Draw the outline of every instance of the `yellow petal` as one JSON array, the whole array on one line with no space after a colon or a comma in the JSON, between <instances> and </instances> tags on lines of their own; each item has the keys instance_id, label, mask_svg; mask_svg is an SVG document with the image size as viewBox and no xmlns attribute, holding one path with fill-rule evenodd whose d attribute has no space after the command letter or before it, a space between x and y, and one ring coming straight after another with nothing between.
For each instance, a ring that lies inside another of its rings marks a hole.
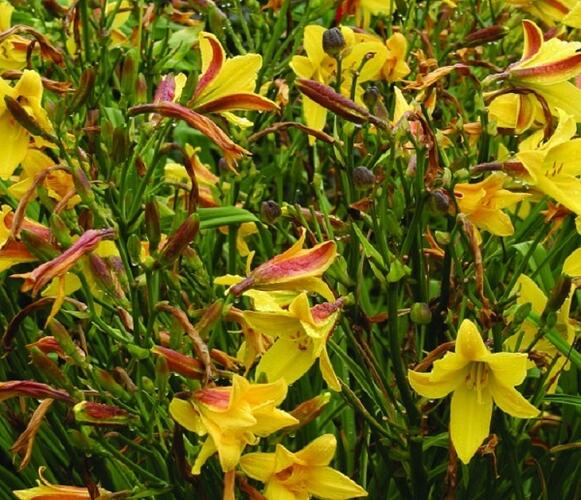
<instances>
[{"instance_id":1,"label":"yellow petal","mask_svg":"<svg viewBox=\"0 0 581 500\"><path fill-rule=\"evenodd\" d=\"M500 381L503 385L513 387L522 383L526 376L527 368L527 355L523 353L516 353L500 352L487 355L481 361L486 363L493 373L496 380Z\"/></svg>"},{"instance_id":2,"label":"yellow petal","mask_svg":"<svg viewBox=\"0 0 581 500\"><path fill-rule=\"evenodd\" d=\"M521 99L519 95L511 93L495 97L488 107L489 117L496 122L497 126L501 128L507 128L514 129L517 127L520 110Z\"/></svg>"},{"instance_id":3,"label":"yellow petal","mask_svg":"<svg viewBox=\"0 0 581 500\"><path fill-rule=\"evenodd\" d=\"M265 437L284 428L299 424L299 420L283 410L276 409L272 405L253 411L257 419L257 423L249 430L252 432L261 437Z\"/></svg>"},{"instance_id":4,"label":"yellow petal","mask_svg":"<svg viewBox=\"0 0 581 500\"><path fill-rule=\"evenodd\" d=\"M206 430L201 421L199 413L198 413L190 402L177 398L173 398L169 406L169 410L170 414L175 421L183 427L190 431L200 435L206 434Z\"/></svg>"},{"instance_id":5,"label":"yellow petal","mask_svg":"<svg viewBox=\"0 0 581 500\"><path fill-rule=\"evenodd\" d=\"M306 484L308 491L315 496L320 498L341 500L356 497L367 496L367 492L360 486L352 480L343 474L329 467L314 467L310 472Z\"/></svg>"},{"instance_id":6,"label":"yellow petal","mask_svg":"<svg viewBox=\"0 0 581 500\"><path fill-rule=\"evenodd\" d=\"M301 330L300 323L293 313L282 310L277 312L244 311L243 316L250 327L258 332L273 336L277 336L287 338L295 338L300 334Z\"/></svg>"},{"instance_id":7,"label":"yellow petal","mask_svg":"<svg viewBox=\"0 0 581 500\"><path fill-rule=\"evenodd\" d=\"M331 434L324 434L314 440L301 450L295 454L296 458L302 461L309 466L328 466L335 454L337 443L335 436Z\"/></svg>"},{"instance_id":8,"label":"yellow petal","mask_svg":"<svg viewBox=\"0 0 581 500\"><path fill-rule=\"evenodd\" d=\"M200 475L202 467L208 459L218 451L211 437L208 437L205 441L193 465L191 472L194 475Z\"/></svg>"},{"instance_id":9,"label":"yellow petal","mask_svg":"<svg viewBox=\"0 0 581 500\"><path fill-rule=\"evenodd\" d=\"M515 285L514 291L517 295L517 305L531 303L532 311L537 314L541 314L545 308L547 302L547 298L545 294L531 278L523 274L518 279Z\"/></svg>"},{"instance_id":10,"label":"yellow petal","mask_svg":"<svg viewBox=\"0 0 581 500\"><path fill-rule=\"evenodd\" d=\"M264 496L265 496L267 500L303 500L309 497L301 496L297 496L294 492L286 488L283 482L278 481L276 478L272 478L268 483L264 492Z\"/></svg>"},{"instance_id":11,"label":"yellow petal","mask_svg":"<svg viewBox=\"0 0 581 500\"><path fill-rule=\"evenodd\" d=\"M455 352L459 354L469 361L477 361L481 358L489 353L476 326L472 321L465 319L460 326L456 340Z\"/></svg>"},{"instance_id":12,"label":"yellow petal","mask_svg":"<svg viewBox=\"0 0 581 500\"><path fill-rule=\"evenodd\" d=\"M290 340L283 338L279 338L275 343L262 357L256 369L257 377L263 372L269 381L274 381L283 378L290 385L305 374L314 363L316 359L309 350L301 350L298 346L296 341Z\"/></svg>"},{"instance_id":13,"label":"yellow petal","mask_svg":"<svg viewBox=\"0 0 581 500\"><path fill-rule=\"evenodd\" d=\"M454 392L451 403L450 436L459 457L463 463L467 464L476 452L483 441L489 434L490 423L492 414L492 398L488 388L483 388L480 393L480 401L476 391L467 387L466 384L461 384Z\"/></svg>"},{"instance_id":14,"label":"yellow petal","mask_svg":"<svg viewBox=\"0 0 581 500\"><path fill-rule=\"evenodd\" d=\"M526 85L542 95L553 110L557 108L561 109L574 117L575 121L581 121L581 89L577 88L573 83L564 80L564 82L548 85L538 85L528 84Z\"/></svg>"},{"instance_id":15,"label":"yellow petal","mask_svg":"<svg viewBox=\"0 0 581 500\"><path fill-rule=\"evenodd\" d=\"M312 78L316 70L312 62L308 57L298 55L293 57L289 65L296 75L302 78L308 79Z\"/></svg>"},{"instance_id":16,"label":"yellow petal","mask_svg":"<svg viewBox=\"0 0 581 500\"><path fill-rule=\"evenodd\" d=\"M15 170L25 157L29 146L29 133L15 121L7 109L0 117L0 135L3 139L2 154L0 158L0 179L8 180Z\"/></svg>"},{"instance_id":17,"label":"yellow petal","mask_svg":"<svg viewBox=\"0 0 581 500\"><path fill-rule=\"evenodd\" d=\"M433 382L437 382L449 379L459 378L463 378L462 373L469 363L464 357L457 353L453 352L447 352L444 357L434 362L433 368L430 374L430 380Z\"/></svg>"},{"instance_id":18,"label":"yellow petal","mask_svg":"<svg viewBox=\"0 0 581 500\"><path fill-rule=\"evenodd\" d=\"M325 27L318 25L309 25L305 27L304 34L304 39L303 43L305 51L309 60L316 66L320 65L323 60L327 56L323 49L323 34L325 31Z\"/></svg>"},{"instance_id":19,"label":"yellow petal","mask_svg":"<svg viewBox=\"0 0 581 500\"><path fill-rule=\"evenodd\" d=\"M494 401L499 408L505 412L515 417L522 418L531 418L539 415L540 411L526 400L515 388L509 387L495 375L489 378L490 389Z\"/></svg>"},{"instance_id":20,"label":"yellow petal","mask_svg":"<svg viewBox=\"0 0 581 500\"><path fill-rule=\"evenodd\" d=\"M240 466L243 472L250 477L265 483L274 472L275 464L275 453L250 453L241 457L240 462Z\"/></svg>"},{"instance_id":21,"label":"yellow petal","mask_svg":"<svg viewBox=\"0 0 581 500\"><path fill-rule=\"evenodd\" d=\"M581 276L581 248L575 250L572 254L567 257L563 265L563 273L568 275L572 277L576 277Z\"/></svg>"},{"instance_id":22,"label":"yellow petal","mask_svg":"<svg viewBox=\"0 0 581 500\"><path fill-rule=\"evenodd\" d=\"M306 96L302 95L303 105L303 115L307 126L316 130L323 130L326 124L327 110L323 107ZM310 145L314 143L315 139L313 136L309 136Z\"/></svg>"},{"instance_id":23,"label":"yellow petal","mask_svg":"<svg viewBox=\"0 0 581 500\"><path fill-rule=\"evenodd\" d=\"M329 357L326 347L324 347L321 352L319 358L319 365L321 373L323 377L329 388L337 392L341 392L341 386L338 378L334 370Z\"/></svg>"},{"instance_id":24,"label":"yellow petal","mask_svg":"<svg viewBox=\"0 0 581 500\"><path fill-rule=\"evenodd\" d=\"M276 405L280 404L286 397L288 389L287 384L281 379L277 379L271 383L255 384L249 384L245 394L245 399L253 406L258 406L266 402L270 402Z\"/></svg>"},{"instance_id":25,"label":"yellow petal","mask_svg":"<svg viewBox=\"0 0 581 500\"><path fill-rule=\"evenodd\" d=\"M411 386L417 393L426 398L440 398L444 397L457 388L463 382L463 378L457 377L453 377L442 379L435 381L431 380L431 374L412 371L413 370L408 370L408 379Z\"/></svg>"}]
</instances>

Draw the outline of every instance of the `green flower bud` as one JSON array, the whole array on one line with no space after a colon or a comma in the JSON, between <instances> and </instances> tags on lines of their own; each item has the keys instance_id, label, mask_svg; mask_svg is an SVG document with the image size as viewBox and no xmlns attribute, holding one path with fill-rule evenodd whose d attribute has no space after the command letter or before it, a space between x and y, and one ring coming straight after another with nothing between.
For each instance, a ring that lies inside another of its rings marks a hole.
<instances>
[{"instance_id":1,"label":"green flower bud","mask_svg":"<svg viewBox=\"0 0 581 500\"><path fill-rule=\"evenodd\" d=\"M417 302L412 305L410 312L410 317L412 321L416 324L423 325L429 324L432 319L432 313L430 308L427 303L423 303Z\"/></svg>"}]
</instances>

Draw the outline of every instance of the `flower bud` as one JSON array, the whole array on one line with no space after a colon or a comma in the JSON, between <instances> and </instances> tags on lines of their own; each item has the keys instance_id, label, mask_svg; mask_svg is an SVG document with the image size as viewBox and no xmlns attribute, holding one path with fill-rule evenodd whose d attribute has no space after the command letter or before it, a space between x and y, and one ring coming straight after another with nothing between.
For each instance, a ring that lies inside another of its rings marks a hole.
<instances>
[{"instance_id":1,"label":"flower bud","mask_svg":"<svg viewBox=\"0 0 581 500\"><path fill-rule=\"evenodd\" d=\"M42 261L49 261L55 258L59 255L59 251L41 234L38 232L22 229L20 233L20 238L30 253Z\"/></svg>"},{"instance_id":2,"label":"flower bud","mask_svg":"<svg viewBox=\"0 0 581 500\"><path fill-rule=\"evenodd\" d=\"M362 190L366 190L372 187L375 183L375 176L371 170L364 166L359 166L354 168L352 174L352 179L354 186L358 189Z\"/></svg>"},{"instance_id":3,"label":"flower bud","mask_svg":"<svg viewBox=\"0 0 581 500\"><path fill-rule=\"evenodd\" d=\"M73 95L67 107L67 113L71 114L78 110L87 100L93 90L95 81L95 70L92 68L86 68L81 75L80 82L76 92Z\"/></svg>"},{"instance_id":4,"label":"flower bud","mask_svg":"<svg viewBox=\"0 0 581 500\"><path fill-rule=\"evenodd\" d=\"M147 238L149 242L149 250L151 254L157 250L160 240L161 235L160 214L156 200L152 199L145 204L145 226Z\"/></svg>"},{"instance_id":5,"label":"flower bud","mask_svg":"<svg viewBox=\"0 0 581 500\"><path fill-rule=\"evenodd\" d=\"M126 159L129 153L129 139L126 127L116 127L113 131L112 138L111 157L113 164L119 164L123 163Z\"/></svg>"},{"instance_id":6,"label":"flower bud","mask_svg":"<svg viewBox=\"0 0 581 500\"><path fill-rule=\"evenodd\" d=\"M84 353L73 341L65 327L57 320L53 319L48 325L49 329L53 336L54 337L46 337L55 339L63 354L73 359L76 363L80 365L84 364Z\"/></svg>"},{"instance_id":7,"label":"flower bud","mask_svg":"<svg viewBox=\"0 0 581 500\"><path fill-rule=\"evenodd\" d=\"M412 322L416 324L422 325L426 325L430 323L432 319L432 313L428 304L426 303L421 303L417 302L412 305L410 312L410 317Z\"/></svg>"},{"instance_id":8,"label":"flower bud","mask_svg":"<svg viewBox=\"0 0 581 500\"><path fill-rule=\"evenodd\" d=\"M89 180L85 172L82 167L77 167L72 170L72 176L75 189L77 193L81 198L83 202L90 206L94 203L94 194Z\"/></svg>"},{"instance_id":9,"label":"flower bud","mask_svg":"<svg viewBox=\"0 0 581 500\"><path fill-rule=\"evenodd\" d=\"M198 214L194 213L187 218L178 228L176 231L169 236L167 241L161 252L156 264L161 267L167 266L173 263L184 251L196 236L199 230L199 218Z\"/></svg>"},{"instance_id":10,"label":"flower bud","mask_svg":"<svg viewBox=\"0 0 581 500\"><path fill-rule=\"evenodd\" d=\"M52 387L42 383L28 380L16 380L12 381L0 382L0 402L10 398L18 396L23 397L32 397L36 399L43 399L47 398L56 399L72 403L72 400L70 396L66 391L59 389L55 389Z\"/></svg>"},{"instance_id":11,"label":"flower bud","mask_svg":"<svg viewBox=\"0 0 581 500\"><path fill-rule=\"evenodd\" d=\"M108 391L114 396L126 401L130 400L130 396L125 390L114 378L111 374L104 370L99 368L94 368L94 372L95 378L99 385L103 388Z\"/></svg>"},{"instance_id":12,"label":"flower bud","mask_svg":"<svg viewBox=\"0 0 581 500\"><path fill-rule=\"evenodd\" d=\"M363 101L369 110L373 110L377 104L380 94L378 87L373 85L367 88L364 92L363 97Z\"/></svg>"},{"instance_id":13,"label":"flower bud","mask_svg":"<svg viewBox=\"0 0 581 500\"><path fill-rule=\"evenodd\" d=\"M281 216L282 212L280 206L273 200L266 200L261 203L261 218L266 222L272 224Z\"/></svg>"},{"instance_id":14,"label":"flower bud","mask_svg":"<svg viewBox=\"0 0 581 500\"><path fill-rule=\"evenodd\" d=\"M33 136L39 136L52 142L56 142L54 138L49 133L44 131L34 118L30 115L28 113L17 100L7 95L3 97L7 109L16 121Z\"/></svg>"},{"instance_id":15,"label":"flower bud","mask_svg":"<svg viewBox=\"0 0 581 500\"><path fill-rule=\"evenodd\" d=\"M561 307L567 298L570 292L571 288L571 278L567 276L561 276L555 285L552 291L543 313L542 313L544 318L548 313L553 312L557 312Z\"/></svg>"},{"instance_id":16,"label":"flower bud","mask_svg":"<svg viewBox=\"0 0 581 500\"><path fill-rule=\"evenodd\" d=\"M300 421L293 429L302 427L313 421L322 411L329 402L331 398L331 392L325 392L300 404L289 413Z\"/></svg>"},{"instance_id":17,"label":"flower bud","mask_svg":"<svg viewBox=\"0 0 581 500\"><path fill-rule=\"evenodd\" d=\"M70 247L73 243L70 233L70 231L62 217L57 213L51 213L49 220L49 225L52 233L59 244L64 247Z\"/></svg>"},{"instance_id":18,"label":"flower bud","mask_svg":"<svg viewBox=\"0 0 581 500\"><path fill-rule=\"evenodd\" d=\"M450 204L450 200L448 194L444 190L440 189L436 189L429 193L429 198L428 202L430 210L434 215L447 214L449 210Z\"/></svg>"},{"instance_id":19,"label":"flower bud","mask_svg":"<svg viewBox=\"0 0 581 500\"><path fill-rule=\"evenodd\" d=\"M465 47L474 47L502 39L508 33L508 29L505 26L493 25L488 27L471 32L466 37L462 45Z\"/></svg>"},{"instance_id":20,"label":"flower bud","mask_svg":"<svg viewBox=\"0 0 581 500\"><path fill-rule=\"evenodd\" d=\"M83 424L106 425L104 426L117 425L128 425L137 421L138 417L121 408L105 404L84 401L77 404L73 407L76 422Z\"/></svg>"},{"instance_id":21,"label":"flower bud","mask_svg":"<svg viewBox=\"0 0 581 500\"><path fill-rule=\"evenodd\" d=\"M154 346L151 350L153 353L162 358L167 362L167 367L170 372L176 373L188 378L197 380L201 380L204 378L205 370L203 364L198 360L171 349L160 346Z\"/></svg>"},{"instance_id":22,"label":"flower bud","mask_svg":"<svg viewBox=\"0 0 581 500\"><path fill-rule=\"evenodd\" d=\"M135 94L137 78L137 63L138 57L136 49L130 49L127 53L122 65L120 80L122 94L129 100Z\"/></svg>"},{"instance_id":23,"label":"flower bud","mask_svg":"<svg viewBox=\"0 0 581 500\"><path fill-rule=\"evenodd\" d=\"M451 240L451 236L450 232L448 232L436 230L434 234L437 243L441 246L446 246L450 244Z\"/></svg>"},{"instance_id":24,"label":"flower bud","mask_svg":"<svg viewBox=\"0 0 581 500\"><path fill-rule=\"evenodd\" d=\"M513 325L519 325L525 321L528 317L532 310L532 304L527 302L523 304L519 305L514 313L513 319L512 321Z\"/></svg>"},{"instance_id":25,"label":"flower bud","mask_svg":"<svg viewBox=\"0 0 581 500\"><path fill-rule=\"evenodd\" d=\"M345 46L345 40L342 33L340 29L336 27L327 30L323 34L322 41L323 49L328 55L335 58L339 57L341 53Z\"/></svg>"}]
</instances>

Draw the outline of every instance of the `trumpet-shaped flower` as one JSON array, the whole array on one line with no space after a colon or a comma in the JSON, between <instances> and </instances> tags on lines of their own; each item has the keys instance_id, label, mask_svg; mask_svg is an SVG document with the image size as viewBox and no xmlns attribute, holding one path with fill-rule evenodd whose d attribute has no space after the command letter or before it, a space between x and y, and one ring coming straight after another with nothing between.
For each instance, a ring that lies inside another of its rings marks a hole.
<instances>
[{"instance_id":1,"label":"trumpet-shaped flower","mask_svg":"<svg viewBox=\"0 0 581 500\"><path fill-rule=\"evenodd\" d=\"M206 32L200 32L199 39L202 61L202 73L199 78L193 97L189 104L197 113L221 113L228 119L236 123L240 123L240 119L228 112L238 110L272 111L278 109L277 104L270 100L254 92L257 76L262 64L262 57L258 54L247 54L227 59L223 48L216 36Z\"/></svg>"},{"instance_id":2,"label":"trumpet-shaped flower","mask_svg":"<svg viewBox=\"0 0 581 500\"><path fill-rule=\"evenodd\" d=\"M453 187L460 211L465 214L472 223L477 227L498 236L508 236L514 233L514 228L509 216L501 209L512 207L530 195L523 193L515 193L502 188L508 177L502 173L494 173L482 181L474 184L460 183Z\"/></svg>"},{"instance_id":3,"label":"trumpet-shaped flower","mask_svg":"<svg viewBox=\"0 0 581 500\"><path fill-rule=\"evenodd\" d=\"M581 214L581 155L581 138L573 138L576 132L576 124L574 118L563 111L559 109L559 124L555 131L548 141L542 142L543 132L539 131L529 137L520 144L519 152L515 157L521 162L528 174L527 181L538 190L551 197L576 214Z\"/></svg>"},{"instance_id":4,"label":"trumpet-shaped flower","mask_svg":"<svg viewBox=\"0 0 581 500\"><path fill-rule=\"evenodd\" d=\"M522 274L518 279L514 291L517 298L516 302L517 306L527 303L531 304L531 311L540 318L548 302L547 297L531 278ZM561 372L569 368L569 360L561 355L556 347L548 339L540 338L533 348L548 355L552 366L548 375L547 392L554 392ZM576 334L575 326L569 316L573 295L572 289L557 313L556 330L570 346L574 342ZM538 332L538 325L530 319L525 319L518 332L507 339L505 345L513 351L525 350L535 338ZM557 358L556 362L552 361Z\"/></svg>"},{"instance_id":5,"label":"trumpet-shaped flower","mask_svg":"<svg viewBox=\"0 0 581 500\"><path fill-rule=\"evenodd\" d=\"M339 21L346 16L355 16L357 25L365 29L369 27L372 16L382 15L387 16L395 12L395 6L392 0L342 0L337 10L336 19Z\"/></svg>"},{"instance_id":6,"label":"trumpet-shaped flower","mask_svg":"<svg viewBox=\"0 0 581 500\"><path fill-rule=\"evenodd\" d=\"M288 413L276 408L285 398L287 393L287 384L283 379L267 384L252 384L243 377L234 374L232 386L207 388L196 391L188 401L174 398L170 404L170 413L175 421L187 429L201 436L208 435L197 457L192 469L192 474L200 474L202 465L217 451L223 472L228 472L234 470L246 445L256 445L261 437L265 437L283 428L297 424L298 420Z\"/></svg>"},{"instance_id":7,"label":"trumpet-shaped flower","mask_svg":"<svg viewBox=\"0 0 581 500\"><path fill-rule=\"evenodd\" d=\"M256 369L257 376L264 373L269 381L273 381L282 377L290 384L297 380L308 371L317 359L324 379L332 390L339 391L340 385L332 366L326 348L326 343L336 324L343 301L340 299L332 303L325 303L310 307L306 293L300 293L290 304L287 311L273 302L257 311L245 311L242 316L253 330L278 338L273 345L262 357Z\"/></svg>"},{"instance_id":8,"label":"trumpet-shaped flower","mask_svg":"<svg viewBox=\"0 0 581 500\"><path fill-rule=\"evenodd\" d=\"M4 79L0 78L0 134L4 139L3 151L0 160L0 179L8 179L27 154L29 149L31 136L30 132L19 124L8 109L5 103L5 97L9 97L17 101L32 119L45 131L52 131L52 126L47 115L41 104L43 89L41 78L37 72L26 69L14 87L10 86Z\"/></svg>"},{"instance_id":9,"label":"trumpet-shaped flower","mask_svg":"<svg viewBox=\"0 0 581 500\"><path fill-rule=\"evenodd\" d=\"M358 40L352 29L344 26L340 27L345 43L341 56L341 74L337 75L338 67L336 59L327 54L323 48L323 35L326 29L317 25L308 25L304 31L304 48L307 56L293 56L289 67L302 79L313 80L327 85L339 77L341 81L340 93L346 97L350 96L355 72L358 72L355 97L358 104L363 104L362 98L363 90L359 84L375 79L379 79L381 69L387 60L388 52L384 44L380 41L366 37L364 41ZM307 126L317 130L322 130L325 126L327 111L324 107L303 95L303 113ZM372 58L364 62L368 54L373 54ZM310 140L315 141L311 136Z\"/></svg>"},{"instance_id":10,"label":"trumpet-shaped flower","mask_svg":"<svg viewBox=\"0 0 581 500\"><path fill-rule=\"evenodd\" d=\"M24 38L18 35L12 35L0 43L0 71L11 70L18 70L23 69L26 65L27 50L30 42ZM0 3L0 32L4 32L10 29L11 25L11 18L14 8L8 1L2 0Z\"/></svg>"},{"instance_id":11,"label":"trumpet-shaped flower","mask_svg":"<svg viewBox=\"0 0 581 500\"><path fill-rule=\"evenodd\" d=\"M577 28L581 28L581 2L578 0L509 0L509 3L531 14L546 23L551 24L561 23L565 25Z\"/></svg>"},{"instance_id":12,"label":"trumpet-shaped flower","mask_svg":"<svg viewBox=\"0 0 581 500\"><path fill-rule=\"evenodd\" d=\"M541 126L545 124L545 118L541 104L535 95L531 94L517 94L512 92L495 97L488 106L488 111L490 118L496 122L497 128L514 130L519 135L533 126Z\"/></svg>"},{"instance_id":13,"label":"trumpet-shaped flower","mask_svg":"<svg viewBox=\"0 0 581 500\"><path fill-rule=\"evenodd\" d=\"M388 52L386 61L380 70L381 78L390 83L396 82L406 77L411 71L405 60L407 52L408 43L405 37L400 33L394 33L385 43Z\"/></svg>"},{"instance_id":14,"label":"trumpet-shaped flower","mask_svg":"<svg viewBox=\"0 0 581 500\"><path fill-rule=\"evenodd\" d=\"M314 496L327 499L347 499L357 497L367 496L365 489L343 474L329 466L335 454L337 444L335 436L325 433L297 452L293 453L278 443L275 453L253 453L243 456L240 462L243 472L252 478L265 483L265 489L264 494L267 500L305 500Z\"/></svg>"},{"instance_id":15,"label":"trumpet-shaped flower","mask_svg":"<svg viewBox=\"0 0 581 500\"><path fill-rule=\"evenodd\" d=\"M513 416L521 418L532 418L540 412L524 398L514 387L522 383L526 376L527 355L523 353L491 353L485 345L475 324L469 320L464 320L460 326L456 340L455 352L449 352L441 359L434 363L432 371L427 374L408 370L408 379L413 389L422 396L429 398L441 398L453 392L450 413L450 433L452 442L460 459L465 463L469 462L483 441L488 436L494 402L501 410Z\"/></svg>"},{"instance_id":16,"label":"trumpet-shaped flower","mask_svg":"<svg viewBox=\"0 0 581 500\"><path fill-rule=\"evenodd\" d=\"M524 40L524 50L520 61L508 67L505 73L515 85L532 89L544 98L554 113L559 108L574 116L575 120L581 121L581 90L569 81L581 73L581 42L569 42L554 38L544 42L542 30L533 21L523 20Z\"/></svg>"},{"instance_id":17,"label":"trumpet-shaped flower","mask_svg":"<svg viewBox=\"0 0 581 500\"><path fill-rule=\"evenodd\" d=\"M267 261L250 272L246 278L239 276L227 275L216 279L214 283L232 285L229 292L238 295L251 288L262 290L282 290L309 291L318 293L328 300L334 300L334 295L328 286L321 278L322 274L331 266L337 255L335 242L329 241L321 243L310 249L303 249L306 234L304 230L302 235L291 248Z\"/></svg>"}]
</instances>

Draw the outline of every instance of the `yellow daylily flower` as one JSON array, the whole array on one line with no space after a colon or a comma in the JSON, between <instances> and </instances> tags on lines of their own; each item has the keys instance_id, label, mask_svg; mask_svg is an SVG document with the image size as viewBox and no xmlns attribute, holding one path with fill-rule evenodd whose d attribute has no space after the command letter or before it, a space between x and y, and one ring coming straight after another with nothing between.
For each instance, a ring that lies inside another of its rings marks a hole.
<instances>
[{"instance_id":1,"label":"yellow daylily flower","mask_svg":"<svg viewBox=\"0 0 581 500\"><path fill-rule=\"evenodd\" d=\"M244 110L271 111L278 109L277 104L255 92L256 81L258 73L262 65L262 57L258 54L247 54L227 59L223 48L217 37L211 33L201 32L199 36L199 40L202 62L202 73L199 78L193 97L189 104L192 109L199 113L219 113L235 123L239 122L238 118L229 111Z\"/></svg>"},{"instance_id":2,"label":"yellow daylily flower","mask_svg":"<svg viewBox=\"0 0 581 500\"><path fill-rule=\"evenodd\" d=\"M539 414L539 410L529 403L514 387L521 384L526 376L527 355L523 353L491 353L484 344L477 327L472 321L465 319L460 326L456 340L455 352L449 352L441 359L436 361L431 372L423 373L408 370L408 378L411 386L419 394L428 398L442 398L453 392L450 413L450 437L460 459L467 465L489 432L493 406L493 401L502 411L519 418L532 418Z\"/></svg>"},{"instance_id":3,"label":"yellow daylily flower","mask_svg":"<svg viewBox=\"0 0 581 500\"><path fill-rule=\"evenodd\" d=\"M275 453L253 453L245 455L241 458L240 465L245 474L265 484L264 496L269 500L305 500L315 496L321 498L339 500L367 496L365 489L343 474L329 466L335 454L337 444L335 436L331 434L324 434L314 440L304 448L294 453L278 443Z\"/></svg>"},{"instance_id":4,"label":"yellow daylily flower","mask_svg":"<svg viewBox=\"0 0 581 500\"><path fill-rule=\"evenodd\" d=\"M530 303L532 312L540 317L546 307L548 300L545 294L532 279L525 275L520 275L513 291L517 298L516 303L517 307L523 304ZM547 378L547 392L551 393L555 391L560 373L569 368L569 360L561 355L559 350L548 340L543 337L535 344L534 349L547 354L552 367ZM570 318L570 310L574 291L573 288L557 313L557 320L555 328L568 344L572 345L576 336L576 329L573 322ZM538 324L527 318L522 324L520 331L508 338L505 343L506 347L512 351L525 350L538 334ZM530 368L535 365L531 361ZM558 357L557 361L553 363L553 360Z\"/></svg>"},{"instance_id":5,"label":"yellow daylily flower","mask_svg":"<svg viewBox=\"0 0 581 500\"><path fill-rule=\"evenodd\" d=\"M273 381L283 377L289 385L297 380L307 372L317 359L324 379L332 390L340 391L341 387L330 361L326 347L326 343L336 324L343 303L342 298L332 303L325 303L310 307L306 293L300 293L290 304L287 311L273 302L256 311L244 311L243 316L248 325L255 331L278 338L262 357L256 369L257 377L264 373L268 381Z\"/></svg>"},{"instance_id":6,"label":"yellow daylily flower","mask_svg":"<svg viewBox=\"0 0 581 500\"><path fill-rule=\"evenodd\" d=\"M368 53L373 53L374 57L366 62L358 75L355 99L358 104L363 105L362 96L363 90L360 84L380 77L380 71L388 57L388 51L386 47L381 41L368 37L358 38L351 28L340 26L345 43L342 55L341 72L341 94L347 97L350 96L354 72L358 70L362 62ZM304 48L307 56L295 55L292 59L289 67L301 78L328 84L335 80L337 71L337 61L323 50L323 35L326 28L316 25L308 25L304 31ZM325 127L327 109L303 95L303 113L307 126L317 130L321 130ZM312 135L309 139L312 145L315 139Z\"/></svg>"},{"instance_id":7,"label":"yellow daylily flower","mask_svg":"<svg viewBox=\"0 0 581 500\"><path fill-rule=\"evenodd\" d=\"M310 249L303 249L307 231L303 231L302 235L292 247L249 272L246 278L234 275L225 275L214 280L215 284L231 285L229 292L235 295L240 295L251 288L261 290L286 290L314 292L319 294L328 300L334 300L334 295L327 284L322 280L321 276L331 265L337 256L336 245L334 241L328 241L321 243Z\"/></svg>"},{"instance_id":8,"label":"yellow daylily flower","mask_svg":"<svg viewBox=\"0 0 581 500\"><path fill-rule=\"evenodd\" d=\"M538 190L552 198L576 214L581 214L581 155L581 138L573 138L576 132L576 124L574 118L563 111L559 109L559 123L553 134L548 141L542 143L543 131L538 131L522 142L519 147L519 152L516 156L517 160L522 163L528 175L526 180Z\"/></svg>"},{"instance_id":9,"label":"yellow daylily flower","mask_svg":"<svg viewBox=\"0 0 581 500\"><path fill-rule=\"evenodd\" d=\"M14 183L8 188L8 192L17 199L19 199L24 196L33 183L37 175L55 165L55 161L39 149L29 149L21 163L22 169L18 182ZM46 177L43 183L47 190L49 197L59 201L75 190L73 179L71 174L62 170L52 170ZM75 194L67 202L67 208L72 208L81 201L80 196Z\"/></svg>"},{"instance_id":10,"label":"yellow daylily flower","mask_svg":"<svg viewBox=\"0 0 581 500\"><path fill-rule=\"evenodd\" d=\"M336 19L340 21L344 16L355 16L357 25L365 29L369 27L372 16L382 15L387 16L393 14L396 8L394 2L391 0L342 0L342 1L337 10Z\"/></svg>"},{"instance_id":11,"label":"yellow daylily flower","mask_svg":"<svg viewBox=\"0 0 581 500\"><path fill-rule=\"evenodd\" d=\"M410 68L405 60L407 53L408 43L406 38L400 33L395 33L385 42L388 53L386 61L381 70L381 78L391 83L402 80L404 78L411 72Z\"/></svg>"},{"instance_id":12,"label":"yellow daylily flower","mask_svg":"<svg viewBox=\"0 0 581 500\"><path fill-rule=\"evenodd\" d=\"M533 22L529 20L523 20L524 44L523 55L519 61L508 67L504 74L515 85L532 89L542 96L547 102L553 113L559 108L574 116L576 121L581 121L581 90L569 81L581 73L581 42L564 41L554 37L545 42L541 29Z\"/></svg>"},{"instance_id":13,"label":"yellow daylily flower","mask_svg":"<svg viewBox=\"0 0 581 500\"><path fill-rule=\"evenodd\" d=\"M207 387L194 392L188 401L176 398L171 401L169 409L172 418L183 427L201 436L208 435L196 459L192 469L192 474L200 474L202 466L214 453L218 453L222 471L227 472L234 470L246 445L256 445L261 437L265 437L283 428L297 424L298 420L288 413L276 408L285 398L287 393L287 384L283 379L267 384L252 384L240 375L234 375L231 387Z\"/></svg>"},{"instance_id":14,"label":"yellow daylily flower","mask_svg":"<svg viewBox=\"0 0 581 500\"><path fill-rule=\"evenodd\" d=\"M508 0L509 3L529 13L546 23L553 25L557 23L561 23L576 28L581 28L581 1L577 0Z\"/></svg>"},{"instance_id":15,"label":"yellow daylily flower","mask_svg":"<svg viewBox=\"0 0 581 500\"><path fill-rule=\"evenodd\" d=\"M8 96L18 101L24 109L44 131L52 131L52 126L45 111L42 107L43 86L40 75L36 72L31 70L25 70L19 80L13 88L8 82L0 77L0 136L4 137L3 153L0 158L0 179L8 179L25 157L30 147L31 134L16 121L6 106L4 98Z\"/></svg>"},{"instance_id":16,"label":"yellow daylily flower","mask_svg":"<svg viewBox=\"0 0 581 500\"><path fill-rule=\"evenodd\" d=\"M510 217L501 209L512 207L530 195L523 193L515 193L502 188L508 177L504 173L496 172L480 182L472 184L466 183L459 183L454 186L454 191L460 211L477 227L498 236L509 236L515 232Z\"/></svg>"},{"instance_id":17,"label":"yellow daylily flower","mask_svg":"<svg viewBox=\"0 0 581 500\"><path fill-rule=\"evenodd\" d=\"M12 35L0 43L0 71L11 70L22 70L26 65L26 60L28 47L30 43L28 40L18 35ZM0 3L0 32L7 31L11 26L11 18L14 8L8 1L2 0Z\"/></svg>"}]
</instances>

